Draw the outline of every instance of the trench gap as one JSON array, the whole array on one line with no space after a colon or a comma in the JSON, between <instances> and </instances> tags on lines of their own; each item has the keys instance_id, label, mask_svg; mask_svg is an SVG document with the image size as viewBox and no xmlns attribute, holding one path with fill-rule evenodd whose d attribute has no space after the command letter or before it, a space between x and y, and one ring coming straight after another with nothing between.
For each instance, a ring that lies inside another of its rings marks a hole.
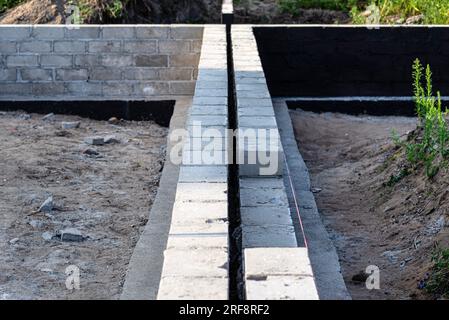
<instances>
[{"instance_id":1,"label":"trench gap","mask_svg":"<svg viewBox=\"0 0 449 320\"><path fill-rule=\"evenodd\" d=\"M229 236L229 300L234 301L240 301L244 300L244 286L242 258L242 243L241 239L242 235L241 229L239 187L239 174L238 165L236 161L236 137L232 134L232 158L229 159L228 170L228 198ZM232 23L227 21L226 26L227 52L228 88L228 129L234 130L237 129L237 110L236 106L234 72L232 46L231 29Z\"/></svg>"},{"instance_id":2,"label":"trench gap","mask_svg":"<svg viewBox=\"0 0 449 320\"><path fill-rule=\"evenodd\" d=\"M75 115L96 120L107 120L112 117L121 118L125 120L143 121L147 121L151 120L164 127L169 127L170 121L174 111L175 101L173 100L131 101L105 100L89 101L85 100L81 101L72 100L54 101L0 101L0 111L22 111L30 113L46 114L51 113L67 115Z\"/></svg>"}]
</instances>

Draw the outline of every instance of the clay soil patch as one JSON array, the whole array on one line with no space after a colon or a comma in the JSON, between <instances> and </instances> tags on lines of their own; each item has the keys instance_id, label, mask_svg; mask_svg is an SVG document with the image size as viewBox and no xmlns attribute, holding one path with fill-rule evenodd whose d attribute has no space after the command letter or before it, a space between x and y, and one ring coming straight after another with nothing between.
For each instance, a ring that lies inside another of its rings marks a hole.
<instances>
[{"instance_id":1,"label":"clay soil patch","mask_svg":"<svg viewBox=\"0 0 449 320\"><path fill-rule=\"evenodd\" d=\"M388 183L395 174L405 158L403 151L393 142L392 135L393 128L404 139L408 132L416 128L416 119L404 117L386 117L352 116L335 113L317 114L296 109L291 111L291 115L299 148L309 169L318 207L326 227L330 233L339 255L344 278L351 295L355 299L409 299L430 298L421 288L426 282L431 265L431 254L436 244L446 247L449 239L446 223L449 204L447 200L448 188L448 172L440 172L435 180L430 180L420 171L413 172L396 183ZM357 275L370 265L377 265L380 269L380 290L367 290L363 282L357 282Z\"/></svg>"},{"instance_id":2,"label":"clay soil patch","mask_svg":"<svg viewBox=\"0 0 449 320\"><path fill-rule=\"evenodd\" d=\"M136 242L147 221L148 214L155 197L164 160L167 129L150 121L146 122L123 121L117 124L71 116L56 115L45 121L42 115L17 112L0 112L0 299L119 299L127 267ZM66 288L66 268L73 265L80 269L80 290L70 290ZM96 136L104 137L112 134L114 138L110 143L102 145L90 145L85 142L86 138ZM60 236L60 230L75 229L82 234L72 242L64 241ZM53 196L53 209L48 212L37 212L39 207L49 196ZM61 121L80 121L79 129L61 129Z\"/></svg>"}]
</instances>

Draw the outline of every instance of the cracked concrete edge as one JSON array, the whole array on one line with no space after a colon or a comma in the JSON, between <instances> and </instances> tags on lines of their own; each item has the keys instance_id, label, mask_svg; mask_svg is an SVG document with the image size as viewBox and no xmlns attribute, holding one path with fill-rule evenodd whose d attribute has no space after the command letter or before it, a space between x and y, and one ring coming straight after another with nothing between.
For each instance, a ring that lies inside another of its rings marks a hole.
<instances>
[{"instance_id":1,"label":"cracked concrete edge","mask_svg":"<svg viewBox=\"0 0 449 320\"><path fill-rule=\"evenodd\" d=\"M273 104L284 150L291 175L292 180L299 204L305 234L308 244L309 256L312 266L320 299L325 300L350 300L351 297L346 287L341 271L338 254L323 223L315 201L314 195L310 190L311 186L309 173L306 165L298 149L291 120L285 99L275 98Z\"/></svg>"},{"instance_id":2,"label":"cracked concrete edge","mask_svg":"<svg viewBox=\"0 0 449 320\"><path fill-rule=\"evenodd\" d=\"M151 208L147 224L137 243L128 266L125 281L120 299L123 300L155 300L157 297L164 259L164 252L166 248L171 221L171 216L176 194L176 189L179 173L179 166L171 163L168 156L173 145L169 142L169 136L167 136L167 145L166 158L156 198ZM183 98L176 101L175 108L170 123L170 131L180 128L184 128L186 122L188 111L192 103L192 98Z\"/></svg>"}]
</instances>

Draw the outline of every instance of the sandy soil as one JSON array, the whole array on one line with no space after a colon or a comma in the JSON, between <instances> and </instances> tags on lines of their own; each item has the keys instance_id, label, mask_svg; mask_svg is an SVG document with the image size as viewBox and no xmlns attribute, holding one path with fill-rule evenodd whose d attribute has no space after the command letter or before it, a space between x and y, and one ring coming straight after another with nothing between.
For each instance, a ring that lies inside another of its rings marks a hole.
<instances>
[{"instance_id":1,"label":"sandy soil","mask_svg":"<svg viewBox=\"0 0 449 320\"><path fill-rule=\"evenodd\" d=\"M321 189L316 195L316 200L324 222L332 237L340 258L344 277L351 295L355 299L411 299L431 298L422 290L418 290L418 283L425 284L431 265L431 253L436 244L448 247L449 235L447 224L449 203L448 172L440 172L437 179L430 181L419 169L392 186L386 185L392 175L396 174L403 164L405 158L402 150L392 142L392 129L402 136L416 127L416 118L352 116L333 113L318 114L299 110L290 111L299 148L309 168L313 187ZM380 268L381 290L367 290L364 284L356 281L353 277L363 271L369 265L376 265Z\"/></svg>"},{"instance_id":2,"label":"sandy soil","mask_svg":"<svg viewBox=\"0 0 449 320\"><path fill-rule=\"evenodd\" d=\"M119 297L127 266L138 237L147 221L148 213L156 194L164 159L167 130L152 122L139 122L123 121L116 125L110 124L106 121L96 121L78 117L57 115L49 120L43 120L41 115L16 112L0 112L0 299L115 299ZM66 267L74 265L80 269L80 290L66 290ZM58 237L59 231L74 227L83 235L81 241L67 242ZM86 137L114 135L117 141L102 145L91 146L84 141ZM35 212L51 194L55 205L50 212ZM80 121L79 129L61 130L61 121Z\"/></svg>"}]
</instances>

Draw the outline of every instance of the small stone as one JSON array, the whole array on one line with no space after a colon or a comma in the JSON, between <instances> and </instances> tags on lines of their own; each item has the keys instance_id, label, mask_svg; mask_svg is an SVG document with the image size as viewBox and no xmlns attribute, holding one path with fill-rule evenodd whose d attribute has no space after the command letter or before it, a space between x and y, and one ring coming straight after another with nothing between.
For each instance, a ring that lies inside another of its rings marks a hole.
<instances>
[{"instance_id":1,"label":"small stone","mask_svg":"<svg viewBox=\"0 0 449 320\"><path fill-rule=\"evenodd\" d=\"M108 144L113 143L120 143L120 140L115 137L117 136L110 135L105 137L104 138L104 143Z\"/></svg>"},{"instance_id":2,"label":"small stone","mask_svg":"<svg viewBox=\"0 0 449 320\"><path fill-rule=\"evenodd\" d=\"M31 119L31 115L27 114L20 114L19 117L20 119L27 120Z\"/></svg>"},{"instance_id":3,"label":"small stone","mask_svg":"<svg viewBox=\"0 0 449 320\"><path fill-rule=\"evenodd\" d=\"M84 140L85 142L86 143L92 145L103 145L105 142L103 137L89 137Z\"/></svg>"},{"instance_id":4,"label":"small stone","mask_svg":"<svg viewBox=\"0 0 449 320\"><path fill-rule=\"evenodd\" d=\"M28 222L30 226L31 225L34 228L39 228L43 226L43 223L40 221L36 220L32 220Z\"/></svg>"},{"instance_id":5,"label":"small stone","mask_svg":"<svg viewBox=\"0 0 449 320\"><path fill-rule=\"evenodd\" d=\"M55 117L54 113L50 113L48 114L43 117L42 118L43 121L49 121L54 120L54 115Z\"/></svg>"},{"instance_id":6,"label":"small stone","mask_svg":"<svg viewBox=\"0 0 449 320\"><path fill-rule=\"evenodd\" d=\"M322 191L322 189L320 188L312 188L311 191L313 193L318 193Z\"/></svg>"},{"instance_id":7,"label":"small stone","mask_svg":"<svg viewBox=\"0 0 449 320\"><path fill-rule=\"evenodd\" d=\"M61 122L61 125L62 129L72 129L79 128L80 124L80 121L77 121L73 122Z\"/></svg>"},{"instance_id":8,"label":"small stone","mask_svg":"<svg viewBox=\"0 0 449 320\"><path fill-rule=\"evenodd\" d=\"M53 239L53 234L47 231L47 232L42 233L42 236L44 240L49 241Z\"/></svg>"},{"instance_id":9,"label":"small stone","mask_svg":"<svg viewBox=\"0 0 449 320\"><path fill-rule=\"evenodd\" d=\"M94 149L88 148L84 150L83 151L82 153L87 155L94 156L99 155L99 152Z\"/></svg>"},{"instance_id":10,"label":"small stone","mask_svg":"<svg viewBox=\"0 0 449 320\"><path fill-rule=\"evenodd\" d=\"M43 212L48 213L52 211L53 207L53 198L54 197L50 196L43 202L38 211L39 212Z\"/></svg>"},{"instance_id":11,"label":"small stone","mask_svg":"<svg viewBox=\"0 0 449 320\"><path fill-rule=\"evenodd\" d=\"M12 245L13 244L17 243L19 240L19 238L14 238L10 240L9 243L10 244Z\"/></svg>"},{"instance_id":12,"label":"small stone","mask_svg":"<svg viewBox=\"0 0 449 320\"><path fill-rule=\"evenodd\" d=\"M75 228L68 228L60 231L60 235L61 241L72 242L80 242L84 240L85 240L85 238L79 230Z\"/></svg>"},{"instance_id":13,"label":"small stone","mask_svg":"<svg viewBox=\"0 0 449 320\"><path fill-rule=\"evenodd\" d=\"M115 117L111 117L108 121L108 123L113 124L117 124L121 121L119 119Z\"/></svg>"}]
</instances>

